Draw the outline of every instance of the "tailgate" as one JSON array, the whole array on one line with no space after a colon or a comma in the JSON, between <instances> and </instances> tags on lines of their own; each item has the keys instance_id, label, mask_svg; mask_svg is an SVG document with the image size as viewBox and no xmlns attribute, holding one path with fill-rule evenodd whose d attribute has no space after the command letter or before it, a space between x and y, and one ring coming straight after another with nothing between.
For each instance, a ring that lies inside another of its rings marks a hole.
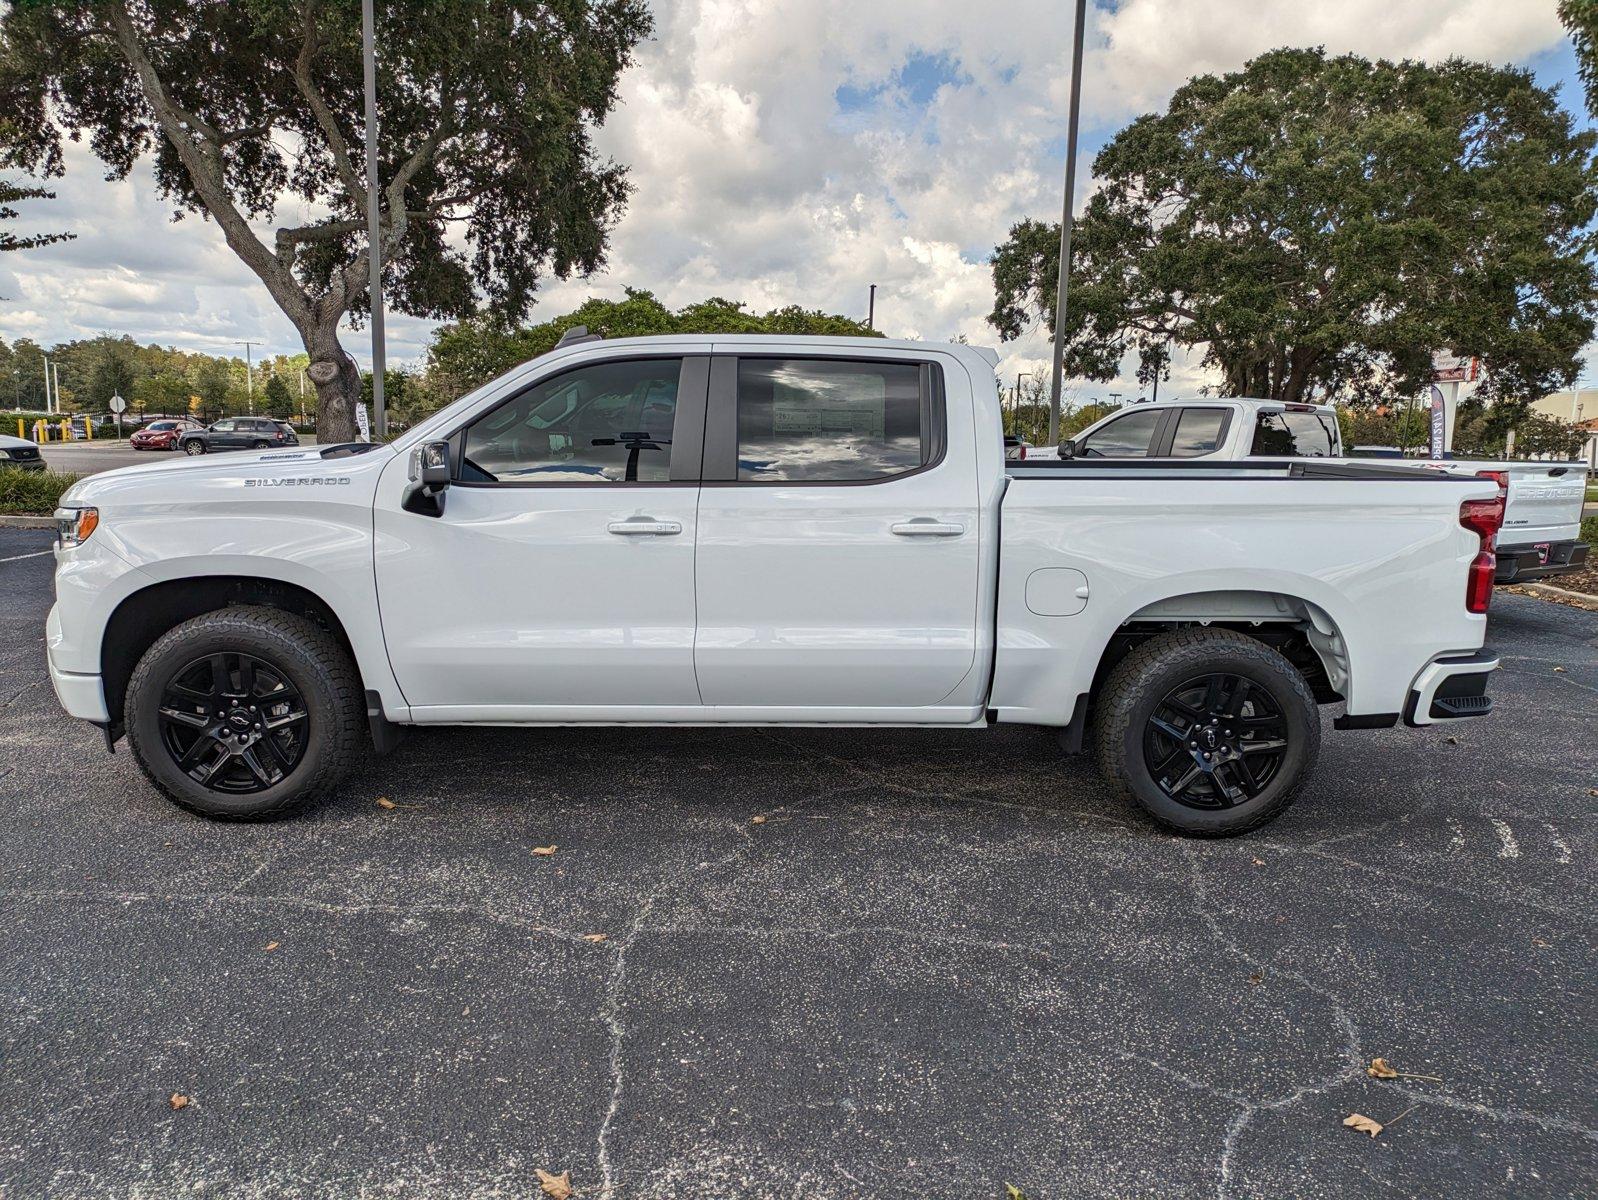
<instances>
[{"instance_id":1,"label":"tailgate","mask_svg":"<svg viewBox=\"0 0 1598 1200\"><path fill-rule=\"evenodd\" d=\"M1564 463L1518 463L1509 468L1508 499L1505 520L1498 542L1503 547L1547 542L1570 541L1578 537L1588 468L1584 465Z\"/></svg>"}]
</instances>

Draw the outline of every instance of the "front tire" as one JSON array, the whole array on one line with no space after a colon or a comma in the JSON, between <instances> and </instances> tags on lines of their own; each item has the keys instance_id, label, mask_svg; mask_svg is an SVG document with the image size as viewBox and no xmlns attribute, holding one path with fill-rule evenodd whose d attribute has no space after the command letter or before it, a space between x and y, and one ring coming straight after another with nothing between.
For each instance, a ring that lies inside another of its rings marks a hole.
<instances>
[{"instance_id":1,"label":"front tire","mask_svg":"<svg viewBox=\"0 0 1598 1200\"><path fill-rule=\"evenodd\" d=\"M185 454L192 456L201 455L206 453L206 448L203 442L197 439L193 439L183 443L182 448Z\"/></svg>"},{"instance_id":2,"label":"front tire","mask_svg":"<svg viewBox=\"0 0 1598 1200\"><path fill-rule=\"evenodd\" d=\"M1301 673L1278 652L1253 638L1226 629L1183 629L1153 637L1133 650L1112 670L1095 705L1094 749L1103 775L1161 827L1190 836L1221 837L1244 834L1273 820L1290 806L1319 755L1320 723L1315 699Z\"/></svg>"},{"instance_id":3,"label":"front tire","mask_svg":"<svg viewBox=\"0 0 1598 1200\"><path fill-rule=\"evenodd\" d=\"M327 795L362 751L364 712L359 676L335 636L306 618L269 607L240 606L203 614L168 630L142 657L131 678L124 705L129 742L140 769L158 790L184 808L208 817L246 820L276 817Z\"/></svg>"}]
</instances>

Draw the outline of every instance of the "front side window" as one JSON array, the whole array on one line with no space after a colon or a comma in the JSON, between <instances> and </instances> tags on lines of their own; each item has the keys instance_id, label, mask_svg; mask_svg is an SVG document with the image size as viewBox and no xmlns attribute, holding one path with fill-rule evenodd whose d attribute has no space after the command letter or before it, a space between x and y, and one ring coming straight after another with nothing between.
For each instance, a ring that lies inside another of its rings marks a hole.
<instances>
[{"instance_id":1,"label":"front side window","mask_svg":"<svg viewBox=\"0 0 1598 1200\"><path fill-rule=\"evenodd\" d=\"M1147 456L1151 442L1164 415L1163 411L1150 408L1116 418L1084 440L1077 448L1077 455L1083 457L1126 458Z\"/></svg>"},{"instance_id":2,"label":"front side window","mask_svg":"<svg viewBox=\"0 0 1598 1200\"><path fill-rule=\"evenodd\" d=\"M1317 412L1263 412L1258 414L1251 455L1263 457L1336 457L1336 436L1332 424L1334 419Z\"/></svg>"},{"instance_id":3,"label":"front side window","mask_svg":"<svg viewBox=\"0 0 1598 1200\"><path fill-rule=\"evenodd\" d=\"M1214 408L1186 408L1180 413L1170 451L1172 457L1195 457L1215 452L1219 447L1226 416L1226 410Z\"/></svg>"},{"instance_id":4,"label":"front side window","mask_svg":"<svg viewBox=\"0 0 1598 1200\"><path fill-rule=\"evenodd\" d=\"M460 474L462 482L529 482L578 483L667 481L681 367L681 359L599 362L543 381L466 427Z\"/></svg>"},{"instance_id":5,"label":"front side window","mask_svg":"<svg viewBox=\"0 0 1598 1200\"><path fill-rule=\"evenodd\" d=\"M223 420L215 423L211 428L213 432L233 432L235 428L235 423L230 420Z\"/></svg>"},{"instance_id":6,"label":"front side window","mask_svg":"<svg viewBox=\"0 0 1598 1200\"><path fill-rule=\"evenodd\" d=\"M865 482L903 474L926 466L930 452L929 410L923 395L921 368L914 364L862 361L781 359L739 359L737 383L737 478L741 481Z\"/></svg>"}]
</instances>

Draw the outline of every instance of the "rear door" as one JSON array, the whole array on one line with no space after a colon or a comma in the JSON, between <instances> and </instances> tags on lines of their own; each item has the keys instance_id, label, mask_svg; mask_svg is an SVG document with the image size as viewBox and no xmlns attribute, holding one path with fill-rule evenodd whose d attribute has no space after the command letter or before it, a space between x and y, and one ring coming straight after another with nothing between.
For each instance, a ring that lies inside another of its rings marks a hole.
<instances>
[{"instance_id":1,"label":"rear door","mask_svg":"<svg viewBox=\"0 0 1598 1200\"><path fill-rule=\"evenodd\" d=\"M698 522L695 665L701 695L706 705L824 709L880 709L934 706L949 697L974 665L978 594L978 484L968 435L950 455L943 369L937 362L856 354L835 356L790 354L718 356L713 363Z\"/></svg>"}]
</instances>

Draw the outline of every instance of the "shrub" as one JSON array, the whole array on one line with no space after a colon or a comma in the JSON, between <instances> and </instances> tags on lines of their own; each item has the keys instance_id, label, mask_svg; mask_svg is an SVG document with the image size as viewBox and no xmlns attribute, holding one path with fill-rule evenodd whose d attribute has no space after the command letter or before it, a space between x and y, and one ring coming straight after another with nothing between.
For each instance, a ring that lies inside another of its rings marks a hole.
<instances>
[{"instance_id":1,"label":"shrub","mask_svg":"<svg viewBox=\"0 0 1598 1200\"><path fill-rule=\"evenodd\" d=\"M50 515L57 508L62 494L79 479L80 475L49 472L24 471L13 468L0 468L0 515Z\"/></svg>"},{"instance_id":2,"label":"shrub","mask_svg":"<svg viewBox=\"0 0 1598 1200\"><path fill-rule=\"evenodd\" d=\"M1598 546L1598 513L1581 518L1579 540L1591 546Z\"/></svg>"}]
</instances>

